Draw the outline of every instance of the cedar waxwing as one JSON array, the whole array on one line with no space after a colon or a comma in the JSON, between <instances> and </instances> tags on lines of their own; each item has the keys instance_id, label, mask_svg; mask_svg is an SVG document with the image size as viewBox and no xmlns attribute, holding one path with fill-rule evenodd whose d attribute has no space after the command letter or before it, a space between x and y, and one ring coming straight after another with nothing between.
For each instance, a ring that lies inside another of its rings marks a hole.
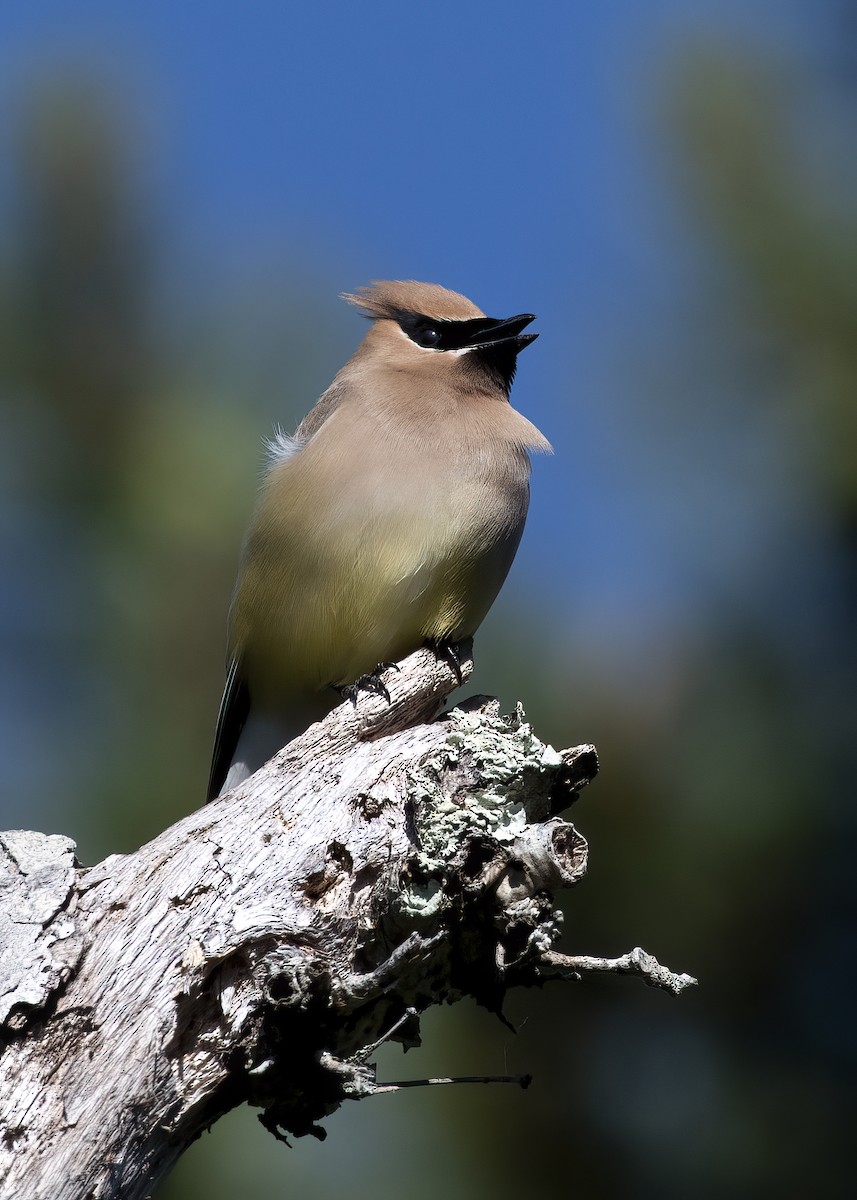
<instances>
[{"instance_id":1,"label":"cedar waxwing","mask_svg":"<svg viewBox=\"0 0 857 1200\"><path fill-rule=\"evenodd\" d=\"M528 508L530 463L527 451L550 451L546 438L508 403L518 353L539 335L522 331L535 318L529 313L502 320L488 318L466 298L435 284L381 281L344 297L373 321L363 341L291 437L279 431L268 444L268 467L246 538L229 618L227 679L217 723L208 798L228 792L339 701L336 690L356 683L371 687L378 665L397 661L427 642L443 649L475 632L497 595L517 550Z\"/></svg>"}]
</instances>

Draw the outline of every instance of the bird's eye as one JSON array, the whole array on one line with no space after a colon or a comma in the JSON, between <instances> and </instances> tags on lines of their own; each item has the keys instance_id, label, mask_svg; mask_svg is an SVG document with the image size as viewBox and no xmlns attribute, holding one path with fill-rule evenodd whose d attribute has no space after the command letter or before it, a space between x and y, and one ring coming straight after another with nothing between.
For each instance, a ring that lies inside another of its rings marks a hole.
<instances>
[{"instance_id":1,"label":"bird's eye","mask_svg":"<svg viewBox=\"0 0 857 1200\"><path fill-rule=\"evenodd\" d=\"M426 348L432 348L437 346L441 338L441 334L439 329L432 325L426 325L415 331L413 337L417 344Z\"/></svg>"}]
</instances>

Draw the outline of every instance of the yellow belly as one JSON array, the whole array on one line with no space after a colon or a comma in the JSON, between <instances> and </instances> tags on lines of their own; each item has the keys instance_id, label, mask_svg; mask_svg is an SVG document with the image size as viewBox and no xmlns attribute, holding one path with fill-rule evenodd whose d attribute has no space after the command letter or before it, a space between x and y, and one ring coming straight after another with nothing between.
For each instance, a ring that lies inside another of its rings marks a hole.
<instances>
[{"instance_id":1,"label":"yellow belly","mask_svg":"<svg viewBox=\"0 0 857 1200\"><path fill-rule=\"evenodd\" d=\"M334 466L324 479L309 447L269 476L248 537L230 619L230 651L238 656L254 702L277 707L300 695L352 681L384 661L396 661L430 638L459 638L472 634L484 618L506 575L523 528L527 499L527 477L519 478L512 496L509 482L443 474L442 465L414 459L398 487L379 457L342 489Z\"/></svg>"}]
</instances>

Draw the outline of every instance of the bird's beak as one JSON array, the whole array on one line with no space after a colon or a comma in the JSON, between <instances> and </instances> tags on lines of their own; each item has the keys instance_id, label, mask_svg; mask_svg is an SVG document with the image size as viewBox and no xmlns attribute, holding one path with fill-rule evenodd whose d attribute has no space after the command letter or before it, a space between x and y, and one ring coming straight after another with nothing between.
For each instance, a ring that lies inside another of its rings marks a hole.
<instances>
[{"instance_id":1,"label":"bird's beak","mask_svg":"<svg viewBox=\"0 0 857 1200\"><path fill-rule=\"evenodd\" d=\"M521 314L507 319L494 319L490 318L478 319L467 323L470 327L465 345L469 349L479 349L504 345L519 352L538 337L538 333L526 333L521 332L535 319L534 314Z\"/></svg>"}]
</instances>

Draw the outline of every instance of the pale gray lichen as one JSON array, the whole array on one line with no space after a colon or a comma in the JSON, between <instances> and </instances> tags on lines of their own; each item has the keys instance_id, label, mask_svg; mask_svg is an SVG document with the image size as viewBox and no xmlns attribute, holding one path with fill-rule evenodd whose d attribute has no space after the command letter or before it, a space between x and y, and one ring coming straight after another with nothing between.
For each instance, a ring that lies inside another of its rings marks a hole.
<instances>
[{"instance_id":1,"label":"pale gray lichen","mask_svg":"<svg viewBox=\"0 0 857 1200\"><path fill-rule=\"evenodd\" d=\"M446 898L440 885L435 879L429 879L424 883L413 883L407 886L403 886L400 892L397 908L408 920L411 926L431 925L443 910Z\"/></svg>"},{"instance_id":2,"label":"pale gray lichen","mask_svg":"<svg viewBox=\"0 0 857 1200\"><path fill-rule=\"evenodd\" d=\"M531 819L543 819L547 811L547 797L562 760L558 752L535 736L519 704L511 717L501 717L497 712L483 709L473 712L454 709L447 718L448 731L443 746L410 772L410 792L415 802L415 821L420 841L420 864L429 872L440 862L447 862L467 838L484 833L505 844L511 844L520 836Z\"/></svg>"}]
</instances>

